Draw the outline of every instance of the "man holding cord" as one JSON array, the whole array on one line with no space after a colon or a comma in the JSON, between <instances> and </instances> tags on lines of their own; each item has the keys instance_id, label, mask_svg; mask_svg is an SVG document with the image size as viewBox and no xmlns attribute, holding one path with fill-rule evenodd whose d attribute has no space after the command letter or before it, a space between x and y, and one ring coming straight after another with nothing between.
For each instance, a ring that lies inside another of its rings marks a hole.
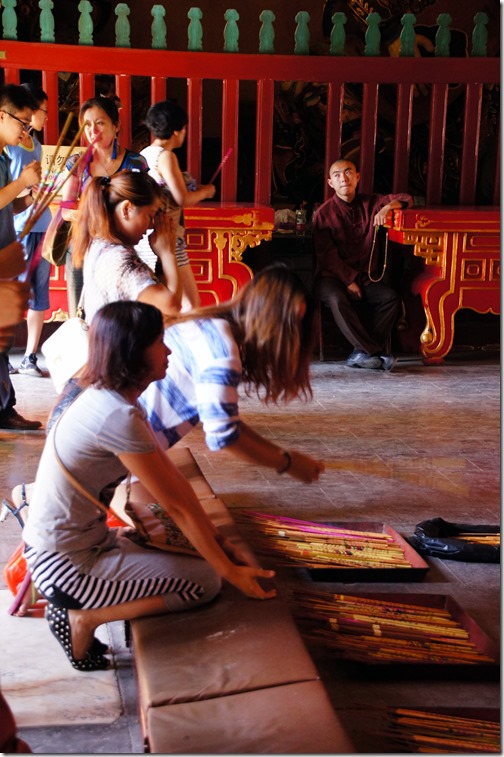
<instances>
[{"instance_id":1,"label":"man holding cord","mask_svg":"<svg viewBox=\"0 0 504 757\"><path fill-rule=\"evenodd\" d=\"M413 200L409 194L367 195L356 192L360 176L355 164L349 160L339 158L330 165L328 183L335 195L320 206L312 221L312 232L316 264L315 285L318 296L331 310L336 324L354 349L345 362L350 367L390 371L396 360L386 351L392 329L398 315L400 304L399 294L387 282L386 259L380 271L376 233L379 226L384 224L390 210L412 206ZM366 304L371 311L372 319L367 323L361 318L360 303Z\"/></svg>"}]
</instances>

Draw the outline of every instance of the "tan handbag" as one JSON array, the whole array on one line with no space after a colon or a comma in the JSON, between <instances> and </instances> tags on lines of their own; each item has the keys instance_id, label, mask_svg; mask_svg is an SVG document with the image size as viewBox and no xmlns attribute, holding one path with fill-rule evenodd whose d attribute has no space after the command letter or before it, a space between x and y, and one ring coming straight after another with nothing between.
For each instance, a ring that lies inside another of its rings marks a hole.
<instances>
[{"instance_id":1,"label":"tan handbag","mask_svg":"<svg viewBox=\"0 0 504 757\"><path fill-rule=\"evenodd\" d=\"M131 481L131 476L128 472L126 484L126 497L125 512L134 524L135 529L129 536L132 540L146 548L150 547L167 551L185 554L203 559L172 519L158 503L139 503L130 501ZM99 509L109 515L109 509L93 495L71 474L62 461L56 449L55 436L56 429L60 419L57 420L53 435L53 447L57 461L74 488L82 494ZM121 520L120 516L116 516Z\"/></svg>"}]
</instances>

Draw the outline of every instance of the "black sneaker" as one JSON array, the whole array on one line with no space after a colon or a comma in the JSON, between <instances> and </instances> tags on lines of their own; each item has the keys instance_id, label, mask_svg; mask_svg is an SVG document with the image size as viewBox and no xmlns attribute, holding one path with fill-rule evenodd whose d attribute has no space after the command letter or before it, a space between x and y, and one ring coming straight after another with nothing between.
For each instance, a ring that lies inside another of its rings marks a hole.
<instances>
[{"instance_id":1,"label":"black sneaker","mask_svg":"<svg viewBox=\"0 0 504 757\"><path fill-rule=\"evenodd\" d=\"M8 370L10 375L17 374L18 372L17 368L15 368L8 360Z\"/></svg>"},{"instance_id":2,"label":"black sneaker","mask_svg":"<svg viewBox=\"0 0 504 757\"><path fill-rule=\"evenodd\" d=\"M43 377L43 373L40 369L37 364L37 359L36 354L33 353L24 357L20 365L19 369L19 373L39 377Z\"/></svg>"}]
</instances>

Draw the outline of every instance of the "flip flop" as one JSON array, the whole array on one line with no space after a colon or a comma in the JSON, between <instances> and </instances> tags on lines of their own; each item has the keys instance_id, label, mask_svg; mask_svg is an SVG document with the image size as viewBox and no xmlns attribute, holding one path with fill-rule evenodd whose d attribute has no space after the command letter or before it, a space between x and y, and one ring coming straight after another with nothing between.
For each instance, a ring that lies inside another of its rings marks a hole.
<instances>
[{"instance_id":1,"label":"flip flop","mask_svg":"<svg viewBox=\"0 0 504 757\"><path fill-rule=\"evenodd\" d=\"M58 607L48 603L45 614L49 624L50 630L62 647L73 668L80 671L88 672L107 669L109 666L109 660L102 655L88 652L85 658L81 660L74 658L72 652L72 646L71 633L67 609Z\"/></svg>"}]
</instances>

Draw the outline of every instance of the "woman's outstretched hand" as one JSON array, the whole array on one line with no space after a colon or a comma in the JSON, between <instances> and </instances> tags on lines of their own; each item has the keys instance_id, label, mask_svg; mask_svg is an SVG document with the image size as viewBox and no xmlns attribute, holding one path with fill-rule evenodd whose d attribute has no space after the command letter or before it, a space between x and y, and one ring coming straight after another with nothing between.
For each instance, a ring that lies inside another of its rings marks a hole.
<instances>
[{"instance_id":1,"label":"woman's outstretched hand","mask_svg":"<svg viewBox=\"0 0 504 757\"><path fill-rule=\"evenodd\" d=\"M252 598L261 600L274 598L278 594L275 588L268 590L263 589L258 579L270 579L274 577L276 571L247 566L236 566L225 576L226 580L247 596Z\"/></svg>"},{"instance_id":2,"label":"woman's outstretched hand","mask_svg":"<svg viewBox=\"0 0 504 757\"><path fill-rule=\"evenodd\" d=\"M292 477L305 483L310 483L318 479L320 475L325 469L325 465L323 461L311 457L295 450L290 450L291 459L291 463L287 471Z\"/></svg>"}]
</instances>

